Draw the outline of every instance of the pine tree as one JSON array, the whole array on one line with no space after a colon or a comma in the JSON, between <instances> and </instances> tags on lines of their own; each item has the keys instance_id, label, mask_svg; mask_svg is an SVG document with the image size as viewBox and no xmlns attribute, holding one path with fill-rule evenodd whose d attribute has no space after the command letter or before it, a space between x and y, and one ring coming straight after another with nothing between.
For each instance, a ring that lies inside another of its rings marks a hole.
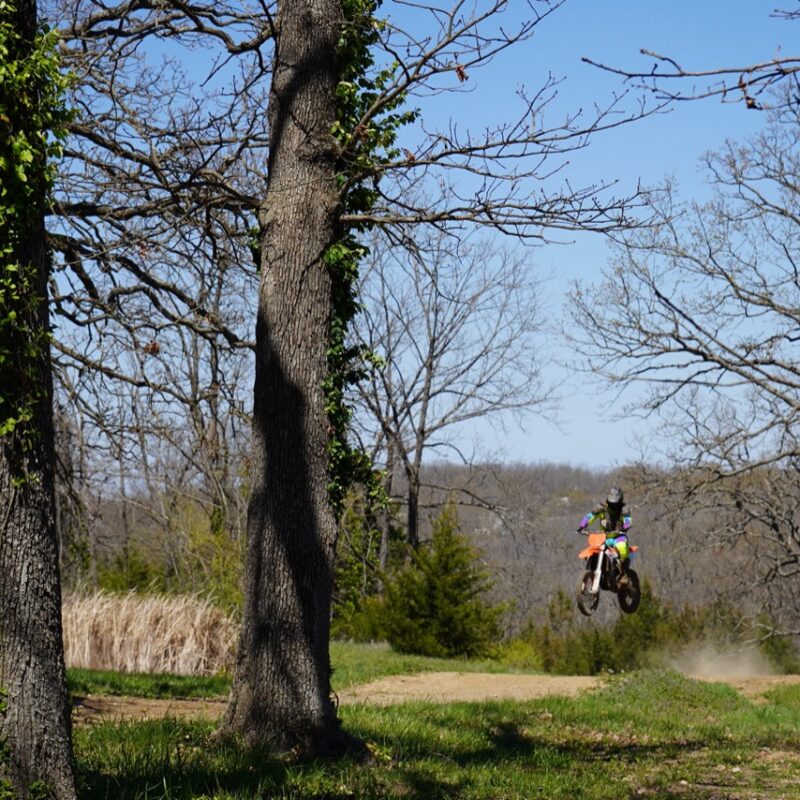
<instances>
[{"instance_id":1,"label":"pine tree","mask_svg":"<svg viewBox=\"0 0 800 800\"><path fill-rule=\"evenodd\" d=\"M458 529L458 520L454 505L448 504L434 523L432 541L413 552L411 561L397 572L386 585L384 623L388 642L399 651L439 657L479 657L487 654L500 637L499 621L506 608L490 603L486 596L492 585L488 571L480 562L481 554Z\"/></svg>"}]
</instances>

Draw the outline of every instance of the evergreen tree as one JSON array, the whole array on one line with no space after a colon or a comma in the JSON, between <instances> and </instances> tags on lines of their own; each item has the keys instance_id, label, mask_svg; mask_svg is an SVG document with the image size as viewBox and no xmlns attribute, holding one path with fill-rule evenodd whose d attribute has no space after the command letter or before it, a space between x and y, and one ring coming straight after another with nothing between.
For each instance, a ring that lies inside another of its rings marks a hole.
<instances>
[{"instance_id":1,"label":"evergreen tree","mask_svg":"<svg viewBox=\"0 0 800 800\"><path fill-rule=\"evenodd\" d=\"M459 532L457 515L453 504L448 504L434 523L432 541L413 552L411 561L398 571L386 585L384 615L384 624L388 642L399 651L439 657L477 657L487 655L500 636L499 622L505 608L488 603L486 595L492 585L488 572L480 562L481 553Z\"/></svg>"}]
</instances>

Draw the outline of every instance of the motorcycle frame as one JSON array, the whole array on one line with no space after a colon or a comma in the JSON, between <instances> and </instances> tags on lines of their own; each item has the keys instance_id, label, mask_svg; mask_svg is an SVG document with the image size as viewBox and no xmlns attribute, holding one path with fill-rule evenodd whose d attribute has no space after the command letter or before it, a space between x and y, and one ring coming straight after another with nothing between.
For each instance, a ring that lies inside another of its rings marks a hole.
<instances>
[{"instance_id":1,"label":"motorcycle frame","mask_svg":"<svg viewBox=\"0 0 800 800\"><path fill-rule=\"evenodd\" d=\"M596 555L596 564L594 568L594 572L591 590L591 593L594 597L600 593L604 562L611 559L611 557L608 552L609 548L604 537L602 542L595 544L590 542L589 546L581 553L582 557L585 553L585 558L586 568L590 569L592 559ZM595 534L601 536L605 535L600 532L590 532L590 537Z\"/></svg>"}]
</instances>

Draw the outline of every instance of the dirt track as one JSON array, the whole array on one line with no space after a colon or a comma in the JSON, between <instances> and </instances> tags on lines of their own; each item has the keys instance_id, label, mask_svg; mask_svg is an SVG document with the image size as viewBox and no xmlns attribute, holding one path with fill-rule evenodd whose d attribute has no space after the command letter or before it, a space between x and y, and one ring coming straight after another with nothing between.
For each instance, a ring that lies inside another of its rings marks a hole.
<instances>
[{"instance_id":1,"label":"dirt track","mask_svg":"<svg viewBox=\"0 0 800 800\"><path fill-rule=\"evenodd\" d=\"M439 672L391 677L347 689L340 693L339 700L342 705L357 703L384 705L413 701L445 702L498 700L502 699L525 700L551 695L574 696L599 685L601 679L588 677ZM89 696L76 699L73 716L76 723L89 723L107 720L152 719L168 716L217 719L223 712L227 703L221 700L155 700L139 698ZM800 684L800 675L780 676L731 677L722 675L702 675L703 680L728 683L749 698L757 700L772 687L782 684Z\"/></svg>"}]
</instances>

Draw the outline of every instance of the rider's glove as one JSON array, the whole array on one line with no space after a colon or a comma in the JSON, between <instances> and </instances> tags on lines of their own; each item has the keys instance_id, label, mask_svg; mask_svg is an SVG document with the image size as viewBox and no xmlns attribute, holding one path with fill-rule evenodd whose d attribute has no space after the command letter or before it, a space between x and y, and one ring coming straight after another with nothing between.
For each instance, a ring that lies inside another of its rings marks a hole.
<instances>
[{"instance_id":1,"label":"rider's glove","mask_svg":"<svg viewBox=\"0 0 800 800\"><path fill-rule=\"evenodd\" d=\"M581 526L578 526L576 529L576 533L583 533L585 530L585 528Z\"/></svg>"}]
</instances>

